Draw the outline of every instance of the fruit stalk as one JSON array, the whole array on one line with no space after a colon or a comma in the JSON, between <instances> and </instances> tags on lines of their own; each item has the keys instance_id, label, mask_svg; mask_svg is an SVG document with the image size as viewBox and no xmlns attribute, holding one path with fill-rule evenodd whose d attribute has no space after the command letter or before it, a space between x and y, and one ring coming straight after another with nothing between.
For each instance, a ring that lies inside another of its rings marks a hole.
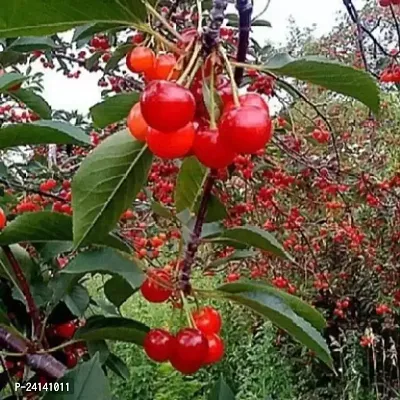
<instances>
[{"instance_id":1,"label":"fruit stalk","mask_svg":"<svg viewBox=\"0 0 400 400\"><path fill-rule=\"evenodd\" d=\"M39 310L36 305L34 300L28 283L22 269L19 264L9 246L2 246L3 251L9 262L14 272L16 279L25 298L28 312L32 320L34 331L34 335L38 340L41 336L42 330L42 322L40 316Z\"/></svg>"},{"instance_id":2,"label":"fruit stalk","mask_svg":"<svg viewBox=\"0 0 400 400\"><path fill-rule=\"evenodd\" d=\"M210 22L208 26L205 30L204 38L203 43L203 49L207 55L217 46L219 39L220 33L220 29L222 25L224 18L224 14L229 1L226 0L214 0L212 9L210 13Z\"/></svg>"},{"instance_id":3,"label":"fruit stalk","mask_svg":"<svg viewBox=\"0 0 400 400\"><path fill-rule=\"evenodd\" d=\"M29 354L28 343L13 335L5 329L0 327L0 347L23 355L27 365L34 370L45 374L46 376L58 379L62 377L66 371L66 367L52 356L48 354Z\"/></svg>"},{"instance_id":4,"label":"fruit stalk","mask_svg":"<svg viewBox=\"0 0 400 400\"><path fill-rule=\"evenodd\" d=\"M251 28L251 20L253 8L252 1L250 0L237 0L236 7L239 13L239 37L238 41L237 62L245 62L248 48L250 32ZM244 68L236 68L235 73L235 80L237 85L240 85L243 77Z\"/></svg>"},{"instance_id":5,"label":"fruit stalk","mask_svg":"<svg viewBox=\"0 0 400 400\"><path fill-rule=\"evenodd\" d=\"M211 197L211 194L215 179L213 172L211 172L205 183L201 201L195 224L188 244L186 248L180 279L180 288L185 295L190 294L191 290L190 281L190 277L191 267L195 260L196 253L200 242L200 237L202 232L202 228L205 221L208 203Z\"/></svg>"}]
</instances>

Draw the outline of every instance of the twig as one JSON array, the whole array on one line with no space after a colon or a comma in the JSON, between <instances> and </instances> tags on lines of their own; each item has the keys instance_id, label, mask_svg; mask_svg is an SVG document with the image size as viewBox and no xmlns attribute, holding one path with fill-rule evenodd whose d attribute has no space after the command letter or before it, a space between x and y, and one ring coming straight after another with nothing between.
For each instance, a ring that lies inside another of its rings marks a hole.
<instances>
[{"instance_id":1,"label":"twig","mask_svg":"<svg viewBox=\"0 0 400 400\"><path fill-rule=\"evenodd\" d=\"M3 356L0 356L0 361L3 369L7 375L8 378L8 382L11 392L16 399L18 400L19 398L16 391L15 390L15 386L11 376L6 366L6 364Z\"/></svg>"},{"instance_id":2,"label":"twig","mask_svg":"<svg viewBox=\"0 0 400 400\"><path fill-rule=\"evenodd\" d=\"M214 0L212 9L210 13L210 22L208 26L205 31L203 47L206 54L208 54L217 46L219 39L220 31L224 18L224 14L229 1L225 0Z\"/></svg>"},{"instance_id":3,"label":"twig","mask_svg":"<svg viewBox=\"0 0 400 400\"><path fill-rule=\"evenodd\" d=\"M398 44L400 50L400 26L394 10L394 8L392 4L390 4L390 8L393 20L394 20L395 25L398 38Z\"/></svg>"}]
</instances>

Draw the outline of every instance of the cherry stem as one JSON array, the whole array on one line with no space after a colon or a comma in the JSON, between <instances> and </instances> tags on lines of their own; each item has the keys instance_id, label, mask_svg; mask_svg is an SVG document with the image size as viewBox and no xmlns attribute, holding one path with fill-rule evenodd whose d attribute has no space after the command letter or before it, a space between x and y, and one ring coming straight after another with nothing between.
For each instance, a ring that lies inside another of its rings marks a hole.
<instances>
[{"instance_id":1,"label":"cherry stem","mask_svg":"<svg viewBox=\"0 0 400 400\"><path fill-rule=\"evenodd\" d=\"M211 171L205 182L203 193L193 232L191 234L190 239L187 245L183 262L180 279L180 288L184 294L188 295L191 291L190 279L191 267L195 260L196 253L199 247L203 224L204 224L207 210L208 203L211 197L212 190L215 180L215 176L213 171Z\"/></svg>"},{"instance_id":2,"label":"cherry stem","mask_svg":"<svg viewBox=\"0 0 400 400\"><path fill-rule=\"evenodd\" d=\"M30 290L29 284L25 276L23 271L9 246L2 246L3 251L11 266L14 272L16 279L23 294L25 298L28 312L32 320L34 333L34 337L38 339L40 338L42 330L42 323L39 310L34 301L32 294Z\"/></svg>"},{"instance_id":3,"label":"cherry stem","mask_svg":"<svg viewBox=\"0 0 400 400\"><path fill-rule=\"evenodd\" d=\"M180 41L184 40L183 39L182 37L169 23L162 15L158 13L158 11L149 4L145 2L145 5L149 12L156 18L160 21L167 31L171 33L174 36Z\"/></svg>"},{"instance_id":4,"label":"cherry stem","mask_svg":"<svg viewBox=\"0 0 400 400\"><path fill-rule=\"evenodd\" d=\"M235 78L232 66L227 54L225 50L221 45L219 49L219 50L225 62L225 66L229 77L231 81L232 91L233 98L235 106L240 106L240 103L238 93L238 89L237 85L235 81Z\"/></svg>"},{"instance_id":5,"label":"cherry stem","mask_svg":"<svg viewBox=\"0 0 400 400\"><path fill-rule=\"evenodd\" d=\"M237 0L236 7L239 13L239 29L238 48L236 60L239 62L245 62L247 53L249 43L249 39L251 27L251 22L253 7L252 0ZM235 81L238 86L242 82L244 70L240 67L235 70Z\"/></svg>"},{"instance_id":6,"label":"cherry stem","mask_svg":"<svg viewBox=\"0 0 400 400\"><path fill-rule=\"evenodd\" d=\"M145 24L141 24L137 26L138 29L151 35L166 46L178 54L183 54L183 51L174 44L167 39L161 34L157 32Z\"/></svg>"},{"instance_id":7,"label":"cherry stem","mask_svg":"<svg viewBox=\"0 0 400 400\"><path fill-rule=\"evenodd\" d=\"M211 65L210 86L210 128L212 129L216 129L215 107L216 106L215 101L215 91L214 93L215 88L215 84L214 65L214 58L212 54L211 56L211 61L212 67Z\"/></svg>"},{"instance_id":8,"label":"cherry stem","mask_svg":"<svg viewBox=\"0 0 400 400\"><path fill-rule=\"evenodd\" d=\"M201 45L200 43L196 43L196 44L191 57L187 66L185 70L180 77L177 82L179 84L183 84L195 65L197 63L199 54L201 49Z\"/></svg>"}]
</instances>

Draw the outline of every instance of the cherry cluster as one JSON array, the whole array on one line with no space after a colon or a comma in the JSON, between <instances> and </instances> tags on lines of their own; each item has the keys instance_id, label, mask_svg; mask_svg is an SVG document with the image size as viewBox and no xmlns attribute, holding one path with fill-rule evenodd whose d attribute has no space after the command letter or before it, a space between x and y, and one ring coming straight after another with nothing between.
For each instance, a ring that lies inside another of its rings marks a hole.
<instances>
[{"instance_id":1,"label":"cherry cluster","mask_svg":"<svg viewBox=\"0 0 400 400\"><path fill-rule=\"evenodd\" d=\"M222 321L219 312L210 306L206 306L190 314L190 320L192 323L192 327L186 327L179 330L175 336L166 330L162 329L151 329L146 336L144 343L144 349L149 358L157 362L165 362L169 361L175 369L184 374L191 374L197 372L201 367L219 362L222 358L224 353L224 345L223 341L219 335L221 329ZM165 302L173 296L173 289L171 283L171 276L169 271L165 269L153 269L148 272L148 277L143 283L140 290L144 298L150 302L155 303L160 303Z\"/></svg>"},{"instance_id":2,"label":"cherry cluster","mask_svg":"<svg viewBox=\"0 0 400 400\"><path fill-rule=\"evenodd\" d=\"M400 83L400 66L398 65L392 65L383 70L380 76L380 81L384 83Z\"/></svg>"},{"instance_id":3,"label":"cherry cluster","mask_svg":"<svg viewBox=\"0 0 400 400\"><path fill-rule=\"evenodd\" d=\"M379 0L379 5L383 7L389 7L391 5L400 5L400 0Z\"/></svg>"}]
</instances>

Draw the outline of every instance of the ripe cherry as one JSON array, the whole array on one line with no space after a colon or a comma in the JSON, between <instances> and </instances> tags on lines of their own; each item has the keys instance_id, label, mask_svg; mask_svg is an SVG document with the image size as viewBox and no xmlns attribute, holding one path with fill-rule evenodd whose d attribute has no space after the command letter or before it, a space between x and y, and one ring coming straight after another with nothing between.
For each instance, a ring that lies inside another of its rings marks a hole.
<instances>
[{"instance_id":1,"label":"ripe cherry","mask_svg":"<svg viewBox=\"0 0 400 400\"><path fill-rule=\"evenodd\" d=\"M7 219L6 215L4 211L0 206L0 229L3 229L5 227L7 220Z\"/></svg>"},{"instance_id":2,"label":"ripe cherry","mask_svg":"<svg viewBox=\"0 0 400 400\"><path fill-rule=\"evenodd\" d=\"M70 321L65 323L55 326L53 331L55 335L61 338L66 339L71 339L75 333L76 329L75 323L72 321Z\"/></svg>"},{"instance_id":3,"label":"ripe cherry","mask_svg":"<svg viewBox=\"0 0 400 400\"><path fill-rule=\"evenodd\" d=\"M218 129L205 128L196 133L193 145L193 151L199 161L207 167L215 169L225 168L232 163L235 156L235 153L220 140L220 135Z\"/></svg>"},{"instance_id":4,"label":"ripe cherry","mask_svg":"<svg viewBox=\"0 0 400 400\"><path fill-rule=\"evenodd\" d=\"M143 283L140 289L142 294L144 298L150 302L155 303L161 303L167 301L172 294L172 290L168 287L171 287L170 276L166 271L153 269L148 272L148 277Z\"/></svg>"},{"instance_id":5,"label":"ripe cherry","mask_svg":"<svg viewBox=\"0 0 400 400\"><path fill-rule=\"evenodd\" d=\"M150 149L156 156L165 159L171 159L183 157L188 154L188 153L192 147L195 137L195 131L192 123L188 123L185 127L173 132L162 132L158 130L150 128L147 134L147 142Z\"/></svg>"},{"instance_id":6,"label":"ripe cherry","mask_svg":"<svg viewBox=\"0 0 400 400\"><path fill-rule=\"evenodd\" d=\"M243 106L234 108L223 114L219 127L221 138L225 144L237 153L252 154L263 148L270 140L272 136L272 122L268 113L257 107L251 106Z\"/></svg>"},{"instance_id":7,"label":"ripe cherry","mask_svg":"<svg viewBox=\"0 0 400 400\"><path fill-rule=\"evenodd\" d=\"M189 90L175 83L163 80L158 80L150 83L143 92L140 100L142 115L150 127L163 132L175 132L185 126L194 119L196 105L194 97Z\"/></svg>"},{"instance_id":8,"label":"ripe cherry","mask_svg":"<svg viewBox=\"0 0 400 400\"><path fill-rule=\"evenodd\" d=\"M268 114L269 116L269 109L268 105L265 101L262 96L256 93L248 93L248 94L240 96L239 98L239 102L241 106L252 106L265 110ZM224 113L225 113L235 108L235 105L233 101L230 101L224 108Z\"/></svg>"},{"instance_id":9,"label":"ripe cherry","mask_svg":"<svg viewBox=\"0 0 400 400\"><path fill-rule=\"evenodd\" d=\"M224 354L224 344L222 339L218 335L214 333L206 336L208 343L208 352L206 358L204 362L206 364L211 364L219 362L222 358Z\"/></svg>"},{"instance_id":10,"label":"ripe cherry","mask_svg":"<svg viewBox=\"0 0 400 400\"><path fill-rule=\"evenodd\" d=\"M134 137L139 141L146 141L146 137L148 129L148 125L144 119L142 115L140 107L140 103L136 103L132 108L128 116L127 121L127 125L129 130L133 137Z\"/></svg>"},{"instance_id":11,"label":"ripe cherry","mask_svg":"<svg viewBox=\"0 0 400 400\"><path fill-rule=\"evenodd\" d=\"M133 49L127 56L126 60L126 64L129 70L135 73L146 73L154 68L155 56L154 52L150 49L146 47L142 46L138 46Z\"/></svg>"},{"instance_id":12,"label":"ripe cherry","mask_svg":"<svg viewBox=\"0 0 400 400\"><path fill-rule=\"evenodd\" d=\"M193 319L196 326L202 333L206 335L219 333L222 325L222 321L219 312L209 305L198 310L193 313Z\"/></svg>"},{"instance_id":13,"label":"ripe cherry","mask_svg":"<svg viewBox=\"0 0 400 400\"><path fill-rule=\"evenodd\" d=\"M155 63L154 68L145 76L147 80L176 80L180 74L178 70L173 71L176 64L176 57L172 54L162 54L157 57Z\"/></svg>"},{"instance_id":14,"label":"ripe cherry","mask_svg":"<svg viewBox=\"0 0 400 400\"><path fill-rule=\"evenodd\" d=\"M65 362L66 366L70 369L74 368L77 364L78 362L78 358L75 353L71 352L69 352L65 354Z\"/></svg>"},{"instance_id":15,"label":"ripe cherry","mask_svg":"<svg viewBox=\"0 0 400 400\"><path fill-rule=\"evenodd\" d=\"M148 357L154 361L159 362L164 362L169 360L174 350L174 345L175 339L170 333L165 330L161 329L155 329L149 331L146 336L144 342L144 349Z\"/></svg>"},{"instance_id":16,"label":"ripe cherry","mask_svg":"<svg viewBox=\"0 0 400 400\"><path fill-rule=\"evenodd\" d=\"M176 336L175 343L175 347L172 355L170 361L173 367L180 372L184 374L192 374L198 371L203 365L208 353L208 343L207 339L199 330L191 328L185 328L180 330Z\"/></svg>"}]
</instances>

